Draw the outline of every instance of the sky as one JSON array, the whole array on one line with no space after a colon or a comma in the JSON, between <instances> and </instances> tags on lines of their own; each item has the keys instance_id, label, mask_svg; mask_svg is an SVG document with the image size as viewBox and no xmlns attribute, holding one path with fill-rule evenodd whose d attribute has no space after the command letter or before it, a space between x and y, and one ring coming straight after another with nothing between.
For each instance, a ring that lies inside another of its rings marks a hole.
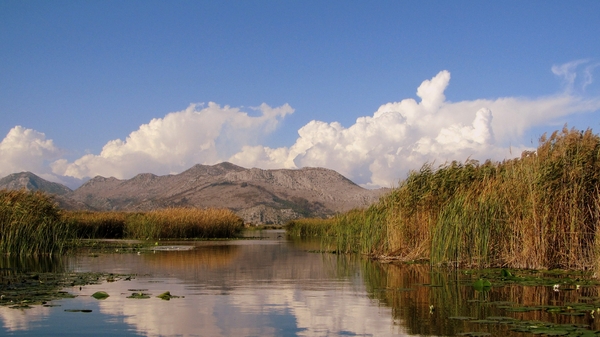
<instances>
[{"instance_id":1,"label":"sky","mask_svg":"<svg viewBox=\"0 0 600 337\"><path fill-rule=\"evenodd\" d=\"M74 189L95 175L128 179L140 173L177 174L196 164L211 165L226 161L242 166L268 169L318 167L334 169L361 186L371 188L395 186L411 172L430 162L436 166L455 160L501 160L520 156L521 151L537 147L539 137L564 127L600 131L600 1L292 1L149 1L62 1L0 0L0 177L26 170Z\"/></svg>"}]
</instances>

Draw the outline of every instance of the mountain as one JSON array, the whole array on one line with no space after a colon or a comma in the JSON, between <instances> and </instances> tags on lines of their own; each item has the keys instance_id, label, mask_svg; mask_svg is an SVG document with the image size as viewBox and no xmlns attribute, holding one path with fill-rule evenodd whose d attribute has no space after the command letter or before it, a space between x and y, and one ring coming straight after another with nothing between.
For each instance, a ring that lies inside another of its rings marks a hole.
<instances>
[{"instance_id":1,"label":"mountain","mask_svg":"<svg viewBox=\"0 0 600 337\"><path fill-rule=\"evenodd\" d=\"M61 184L47 181L30 172L22 172L8 175L0 180L0 189L18 190L23 189L31 191L35 191L39 190L58 195L66 195L73 192L72 190Z\"/></svg>"},{"instance_id":2,"label":"mountain","mask_svg":"<svg viewBox=\"0 0 600 337\"><path fill-rule=\"evenodd\" d=\"M24 189L30 191L42 191L53 195L55 200L61 208L68 209L88 209L90 208L86 205L70 198L73 192L70 188L58 183L50 182L30 172L22 172L8 175L0 180L0 189L16 190L20 190Z\"/></svg>"},{"instance_id":3,"label":"mountain","mask_svg":"<svg viewBox=\"0 0 600 337\"><path fill-rule=\"evenodd\" d=\"M250 223L283 223L288 220L307 216L314 217L326 216L356 208L365 207L376 201L385 190L367 190L355 184L335 171L321 168L263 170L255 168L249 169L225 162L215 165L196 165L179 174L159 176L147 173L140 174L128 180L96 176L74 191L63 194L77 205L82 205L97 210L149 211L153 209L170 207L229 208Z\"/></svg>"}]
</instances>

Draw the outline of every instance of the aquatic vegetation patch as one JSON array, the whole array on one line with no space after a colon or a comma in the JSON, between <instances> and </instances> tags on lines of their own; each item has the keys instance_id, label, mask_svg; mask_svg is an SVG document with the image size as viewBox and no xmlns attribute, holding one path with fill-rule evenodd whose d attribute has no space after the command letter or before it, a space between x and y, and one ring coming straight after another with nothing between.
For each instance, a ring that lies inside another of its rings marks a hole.
<instances>
[{"instance_id":1,"label":"aquatic vegetation patch","mask_svg":"<svg viewBox=\"0 0 600 337\"><path fill-rule=\"evenodd\" d=\"M473 323L488 325L502 324L508 326L509 330L517 332L533 334L534 335L559 336L598 336L600 331L591 330L589 325L583 324L563 324L537 321L521 320L512 317L496 316L491 316L484 319L470 319L467 317L457 317L459 319ZM479 333L487 334L487 332L465 332L456 334L463 336L480 336ZM457 319L456 317L449 317L449 319Z\"/></svg>"},{"instance_id":2,"label":"aquatic vegetation patch","mask_svg":"<svg viewBox=\"0 0 600 337\"><path fill-rule=\"evenodd\" d=\"M167 301L174 298L184 298L183 296L179 296L171 295L170 291L167 291L157 296L157 298L159 298L163 300L167 300Z\"/></svg>"},{"instance_id":3,"label":"aquatic vegetation patch","mask_svg":"<svg viewBox=\"0 0 600 337\"><path fill-rule=\"evenodd\" d=\"M142 292L135 292L128 296L127 297L127 298L134 299L149 299L151 294L146 293Z\"/></svg>"},{"instance_id":4,"label":"aquatic vegetation patch","mask_svg":"<svg viewBox=\"0 0 600 337\"><path fill-rule=\"evenodd\" d=\"M109 297L110 295L107 293L103 291L98 291L91 295L91 296L96 299L99 300L103 300Z\"/></svg>"},{"instance_id":5,"label":"aquatic vegetation patch","mask_svg":"<svg viewBox=\"0 0 600 337\"><path fill-rule=\"evenodd\" d=\"M591 272L576 271L570 270L543 270L521 269L513 269L509 270L505 269L489 268L491 269L478 269L465 271L464 275L475 277L480 276L475 282L483 279L488 281L495 286L502 286L512 284L526 286L547 286L559 291L570 291L577 290L583 287L600 285L600 281L594 278ZM511 276L506 276L508 271Z\"/></svg>"},{"instance_id":6,"label":"aquatic vegetation patch","mask_svg":"<svg viewBox=\"0 0 600 337\"><path fill-rule=\"evenodd\" d=\"M122 275L99 273L6 273L0 274L0 306L47 305L49 301L68 298L73 298L77 296L61 289L70 287L82 287L86 285L99 284L111 279L115 281L131 279L134 275Z\"/></svg>"}]
</instances>

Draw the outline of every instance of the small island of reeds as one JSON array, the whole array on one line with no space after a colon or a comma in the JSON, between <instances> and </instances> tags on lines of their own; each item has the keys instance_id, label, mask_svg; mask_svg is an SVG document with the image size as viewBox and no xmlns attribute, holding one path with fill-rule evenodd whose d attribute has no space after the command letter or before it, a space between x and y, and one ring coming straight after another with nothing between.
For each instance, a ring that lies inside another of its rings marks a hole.
<instances>
[{"instance_id":1,"label":"small island of reeds","mask_svg":"<svg viewBox=\"0 0 600 337\"><path fill-rule=\"evenodd\" d=\"M199 239L216 238L232 238L243 228L243 220L228 209L169 208L145 212L106 212L66 211L58 208L50 196L42 192L34 192L22 190L0 190L0 253L10 255L46 255L61 254L78 245L81 239L145 239L195 238Z\"/></svg>"},{"instance_id":2,"label":"small island of reeds","mask_svg":"<svg viewBox=\"0 0 600 337\"><path fill-rule=\"evenodd\" d=\"M287 229L291 235L319 235L326 238L324 250L333 250L339 253L362 253L374 258L407 261L427 260L433 265L481 268L492 267L547 269L557 268L566 269L593 270L600 276L600 137L589 129L585 131L565 128L550 135L542 137L536 150L523 152L520 158L497 162L487 161L483 163L472 160L448 163L435 168L430 164L423 165L419 171L410 172L407 178L368 209L351 211L328 219L307 219L290 221Z\"/></svg>"}]
</instances>

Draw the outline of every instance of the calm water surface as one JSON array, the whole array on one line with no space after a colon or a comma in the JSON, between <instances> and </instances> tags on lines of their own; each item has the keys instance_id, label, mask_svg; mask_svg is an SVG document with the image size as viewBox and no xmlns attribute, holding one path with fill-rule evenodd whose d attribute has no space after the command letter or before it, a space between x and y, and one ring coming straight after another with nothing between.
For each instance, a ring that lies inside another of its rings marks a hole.
<instances>
[{"instance_id":1,"label":"calm water surface","mask_svg":"<svg viewBox=\"0 0 600 337\"><path fill-rule=\"evenodd\" d=\"M72 256L61 262L61 267L69 272L97 272L135 275L132 279L64 289L78 297L52 301L53 307L36 306L31 309L12 309L6 306L0 307L0 335L113 336L384 336L429 335L449 336L475 332L506 336L524 336L528 334L513 331L505 324L480 323L474 320L492 317L505 317L586 326L590 329L599 329L594 315L556 315L541 309L528 312L508 311L517 306L564 303L586 303L598 300L598 288L584 287L570 291L557 291L547 286L530 287L514 286L494 287L488 292L477 292L471 285L470 278L458 273L442 273L421 265L414 266L382 264L355 257L311 253L319 244L288 241L282 231L264 231L260 239L179 243L169 242L169 246L139 254L101 254L97 256ZM127 299L134 291L151 294L149 299ZM104 300L97 300L90 296L97 291L105 291L111 296ZM166 291L180 297L166 301L155 297ZM184 249L183 245L193 245L193 249ZM82 309L92 312L69 312Z\"/></svg>"}]
</instances>

